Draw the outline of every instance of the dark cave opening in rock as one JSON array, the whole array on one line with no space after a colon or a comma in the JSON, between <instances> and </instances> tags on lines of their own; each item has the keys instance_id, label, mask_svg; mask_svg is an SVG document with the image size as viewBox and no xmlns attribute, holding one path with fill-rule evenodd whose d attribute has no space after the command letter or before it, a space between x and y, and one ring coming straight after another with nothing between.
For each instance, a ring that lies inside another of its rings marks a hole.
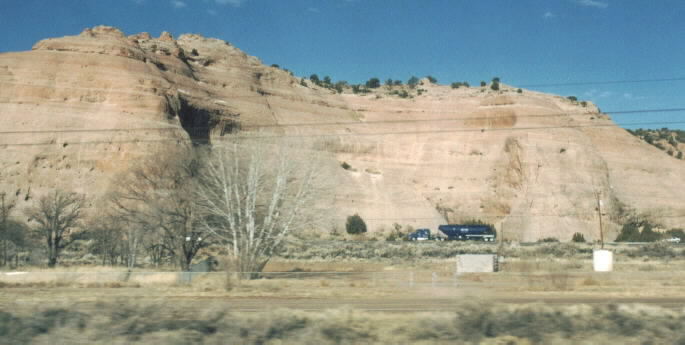
<instances>
[{"instance_id":1,"label":"dark cave opening in rock","mask_svg":"<svg viewBox=\"0 0 685 345\"><path fill-rule=\"evenodd\" d=\"M186 100L182 98L180 100L179 118L182 126L189 135L193 145L208 144L210 139L211 123L211 112L205 109L199 108L193 105Z\"/></svg>"}]
</instances>

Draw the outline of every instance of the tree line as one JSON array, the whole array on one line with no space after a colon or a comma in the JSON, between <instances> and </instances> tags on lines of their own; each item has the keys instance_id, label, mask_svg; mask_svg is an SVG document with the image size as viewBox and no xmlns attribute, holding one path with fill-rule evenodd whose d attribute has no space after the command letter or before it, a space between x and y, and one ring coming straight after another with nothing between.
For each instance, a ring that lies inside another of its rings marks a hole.
<instances>
[{"instance_id":1,"label":"tree line","mask_svg":"<svg viewBox=\"0 0 685 345\"><path fill-rule=\"evenodd\" d=\"M104 198L94 201L79 193L61 189L49 191L32 205L20 210L7 194L0 194L0 238L3 251L2 264L8 265L13 250L16 261L19 250L29 247L28 239L42 248L49 267L58 266L64 250L78 240L89 240L91 254L98 255L103 264L122 264L132 268L139 264L141 255L146 255L153 264L161 264L164 259L169 259L183 270L188 270L200 251L210 245L222 246L229 257L227 270L244 273L249 276L261 271L269 260L289 238L292 233L308 226L313 217L311 196L316 175L312 164L302 164L287 147L232 143L210 147L180 147L152 156L119 175Z\"/></svg>"}]
</instances>

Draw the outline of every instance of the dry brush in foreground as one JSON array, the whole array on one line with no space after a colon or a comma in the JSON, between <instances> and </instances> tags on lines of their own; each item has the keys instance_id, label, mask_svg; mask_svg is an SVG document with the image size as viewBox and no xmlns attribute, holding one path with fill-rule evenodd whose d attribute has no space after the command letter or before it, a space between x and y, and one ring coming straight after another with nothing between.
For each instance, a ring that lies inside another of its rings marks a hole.
<instances>
[{"instance_id":1,"label":"dry brush in foreground","mask_svg":"<svg viewBox=\"0 0 685 345\"><path fill-rule=\"evenodd\" d=\"M266 313L236 314L218 307L189 309L158 304L136 305L134 304L99 304L17 311L0 311L0 344L45 344L58 342L72 344L273 344L485 344L576 344L580 343L615 344L685 344L681 329L685 321L685 312L637 305L570 306L566 307L534 305L518 306L499 306L473 303L464 305L455 313L405 314L368 313L345 309L330 310L319 313L285 310Z\"/></svg>"}]
</instances>

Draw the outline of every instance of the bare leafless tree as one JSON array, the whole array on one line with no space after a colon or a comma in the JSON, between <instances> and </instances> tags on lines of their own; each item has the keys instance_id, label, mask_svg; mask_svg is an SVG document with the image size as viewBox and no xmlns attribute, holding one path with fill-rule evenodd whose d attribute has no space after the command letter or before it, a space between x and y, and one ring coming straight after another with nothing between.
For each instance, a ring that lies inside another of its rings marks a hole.
<instances>
[{"instance_id":1,"label":"bare leafless tree","mask_svg":"<svg viewBox=\"0 0 685 345\"><path fill-rule=\"evenodd\" d=\"M48 267L54 267L57 263L62 250L78 238L75 236L79 228L85 201L84 196L77 193L62 191L64 190L55 190L39 199L38 205L27 208L25 213L29 216L29 224L34 223L33 230L40 237L46 241L48 256Z\"/></svg>"},{"instance_id":2,"label":"bare leafless tree","mask_svg":"<svg viewBox=\"0 0 685 345\"><path fill-rule=\"evenodd\" d=\"M115 265L124 247L123 243L124 241L123 231L122 229L123 225L118 218L110 215L110 216L99 217L91 221L93 226L90 232L90 236L93 240L93 249L95 253L101 256L102 260L102 265L106 265L109 261L109 265Z\"/></svg>"},{"instance_id":3,"label":"bare leafless tree","mask_svg":"<svg viewBox=\"0 0 685 345\"><path fill-rule=\"evenodd\" d=\"M126 237L130 254L129 267L133 267L144 235L148 233L160 234L165 248L176 257L181 268L187 270L200 249L206 246L208 238L203 235L203 228L198 226L199 222L193 190L199 162L192 148L185 148L154 156L129 171L120 180L119 189L112 193L110 200L117 215L130 224Z\"/></svg>"},{"instance_id":4,"label":"bare leafless tree","mask_svg":"<svg viewBox=\"0 0 685 345\"><path fill-rule=\"evenodd\" d=\"M220 239L226 245L236 272L243 272L242 277L254 277L256 272L260 272L290 234L309 225L308 213L311 209L314 174L314 165L298 159L281 148L274 153L253 143L249 145L229 144L225 146L215 146L201 173L196 193L199 206L204 215L202 219L205 228Z\"/></svg>"},{"instance_id":5,"label":"bare leafless tree","mask_svg":"<svg viewBox=\"0 0 685 345\"><path fill-rule=\"evenodd\" d=\"M6 197L6 193L2 192L0 195L0 239L2 242L2 257L3 259L2 264L3 266L7 265L8 257L8 248L10 233L10 226L9 219L10 215L16 204L10 200Z\"/></svg>"}]
</instances>

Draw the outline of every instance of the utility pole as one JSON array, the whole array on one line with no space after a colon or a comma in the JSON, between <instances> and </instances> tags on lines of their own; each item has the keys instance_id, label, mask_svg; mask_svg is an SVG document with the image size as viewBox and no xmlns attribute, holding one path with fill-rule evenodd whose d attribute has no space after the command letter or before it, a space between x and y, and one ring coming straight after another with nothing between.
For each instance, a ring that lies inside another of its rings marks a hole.
<instances>
[{"instance_id":1,"label":"utility pole","mask_svg":"<svg viewBox=\"0 0 685 345\"><path fill-rule=\"evenodd\" d=\"M601 195L601 191L597 191L596 194L597 204L597 208L599 220L600 241L601 245L601 249L604 249L604 238L603 234L602 213L602 209L601 211L602 204Z\"/></svg>"}]
</instances>

